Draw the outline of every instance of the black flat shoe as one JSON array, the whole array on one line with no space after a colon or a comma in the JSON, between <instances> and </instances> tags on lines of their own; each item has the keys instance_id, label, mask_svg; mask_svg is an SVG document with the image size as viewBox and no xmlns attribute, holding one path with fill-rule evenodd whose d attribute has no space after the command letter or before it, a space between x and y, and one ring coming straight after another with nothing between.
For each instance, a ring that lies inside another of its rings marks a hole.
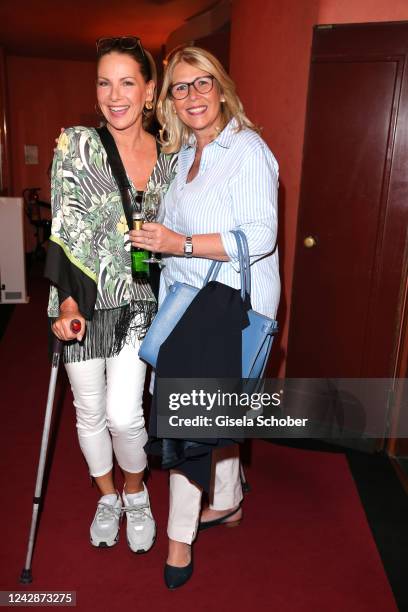
<instances>
[{"instance_id":1,"label":"black flat shoe","mask_svg":"<svg viewBox=\"0 0 408 612\"><path fill-rule=\"evenodd\" d=\"M191 560L188 566L182 567L177 567L165 564L164 571L164 579L166 586L170 589L175 589L185 584L191 577L193 573L193 561Z\"/></svg>"},{"instance_id":2,"label":"black flat shoe","mask_svg":"<svg viewBox=\"0 0 408 612\"><path fill-rule=\"evenodd\" d=\"M239 525L242 521L242 517L239 519L233 521L227 522L225 520L232 516L241 508L241 502L236 509L225 515L216 519L209 521L199 523L198 530L201 531L220 525L223 525L227 527L235 527Z\"/></svg>"}]
</instances>

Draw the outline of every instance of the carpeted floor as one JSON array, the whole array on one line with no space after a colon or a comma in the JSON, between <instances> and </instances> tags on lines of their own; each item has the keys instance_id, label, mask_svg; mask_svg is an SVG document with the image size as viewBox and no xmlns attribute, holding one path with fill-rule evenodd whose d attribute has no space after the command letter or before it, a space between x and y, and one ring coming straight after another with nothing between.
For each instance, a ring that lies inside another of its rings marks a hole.
<instances>
[{"instance_id":1,"label":"carpeted floor","mask_svg":"<svg viewBox=\"0 0 408 612\"><path fill-rule=\"evenodd\" d=\"M130 608L155 611L192 610L306 612L393 612L397 608L344 455L296 449L257 441L252 445L252 463L246 470L252 489L245 499L243 524L237 529L216 528L200 535L195 546L195 571L193 579L181 591L169 592L163 584L162 571L166 551L167 475L154 469L148 483L152 504L158 524L158 538L153 549L146 555L134 555L127 548L124 529L119 544L111 549L95 549L89 545L88 532L98 494L90 485L86 467L77 444L71 396L61 369L56 401L56 437L46 497L33 563L34 581L28 590L76 590L78 610L122 610ZM1 541L0 554L0 590L21 590L18 578L24 562L50 367L47 360L45 307L46 284L38 281L31 288L31 304L16 307L0 345L2 381L1 474L2 502L0 508Z\"/></svg>"}]
</instances>

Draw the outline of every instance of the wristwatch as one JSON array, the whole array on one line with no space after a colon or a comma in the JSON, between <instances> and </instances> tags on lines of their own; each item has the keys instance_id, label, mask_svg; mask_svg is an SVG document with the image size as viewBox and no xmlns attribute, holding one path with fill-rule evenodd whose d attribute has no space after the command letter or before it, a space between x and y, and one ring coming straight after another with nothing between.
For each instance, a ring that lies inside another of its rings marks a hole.
<instances>
[{"instance_id":1,"label":"wristwatch","mask_svg":"<svg viewBox=\"0 0 408 612\"><path fill-rule=\"evenodd\" d=\"M184 246L184 256L188 258L191 258L193 254L193 250L192 237L190 236L186 236Z\"/></svg>"}]
</instances>

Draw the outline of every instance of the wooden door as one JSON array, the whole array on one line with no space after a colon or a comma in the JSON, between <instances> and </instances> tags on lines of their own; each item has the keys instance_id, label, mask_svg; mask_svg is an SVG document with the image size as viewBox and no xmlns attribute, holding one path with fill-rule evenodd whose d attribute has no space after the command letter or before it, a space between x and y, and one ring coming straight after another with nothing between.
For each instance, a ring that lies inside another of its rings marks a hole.
<instances>
[{"instance_id":1,"label":"wooden door","mask_svg":"<svg viewBox=\"0 0 408 612\"><path fill-rule=\"evenodd\" d=\"M287 361L287 377L393 377L397 356L397 340L400 335L408 218L408 23L318 26L314 32L305 136L304 152Z\"/></svg>"}]
</instances>

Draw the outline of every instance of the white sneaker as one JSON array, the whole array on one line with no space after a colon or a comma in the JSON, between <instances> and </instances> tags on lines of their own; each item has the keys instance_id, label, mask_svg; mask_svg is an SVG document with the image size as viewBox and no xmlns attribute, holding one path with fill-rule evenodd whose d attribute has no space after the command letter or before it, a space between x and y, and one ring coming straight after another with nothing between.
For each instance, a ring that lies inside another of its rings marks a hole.
<instances>
[{"instance_id":1,"label":"white sneaker","mask_svg":"<svg viewBox=\"0 0 408 612\"><path fill-rule=\"evenodd\" d=\"M90 537L92 545L98 547L112 547L118 542L120 521L122 513L122 502L119 494L110 494L103 496L99 499L95 516L90 528Z\"/></svg>"},{"instance_id":2,"label":"white sneaker","mask_svg":"<svg viewBox=\"0 0 408 612\"><path fill-rule=\"evenodd\" d=\"M156 535L156 525L151 510L148 492L146 487L143 483L144 491L133 494L127 494L123 491L122 498L123 496L124 509L127 519L127 541L131 550L136 553L142 553L146 552L153 546Z\"/></svg>"}]
</instances>

